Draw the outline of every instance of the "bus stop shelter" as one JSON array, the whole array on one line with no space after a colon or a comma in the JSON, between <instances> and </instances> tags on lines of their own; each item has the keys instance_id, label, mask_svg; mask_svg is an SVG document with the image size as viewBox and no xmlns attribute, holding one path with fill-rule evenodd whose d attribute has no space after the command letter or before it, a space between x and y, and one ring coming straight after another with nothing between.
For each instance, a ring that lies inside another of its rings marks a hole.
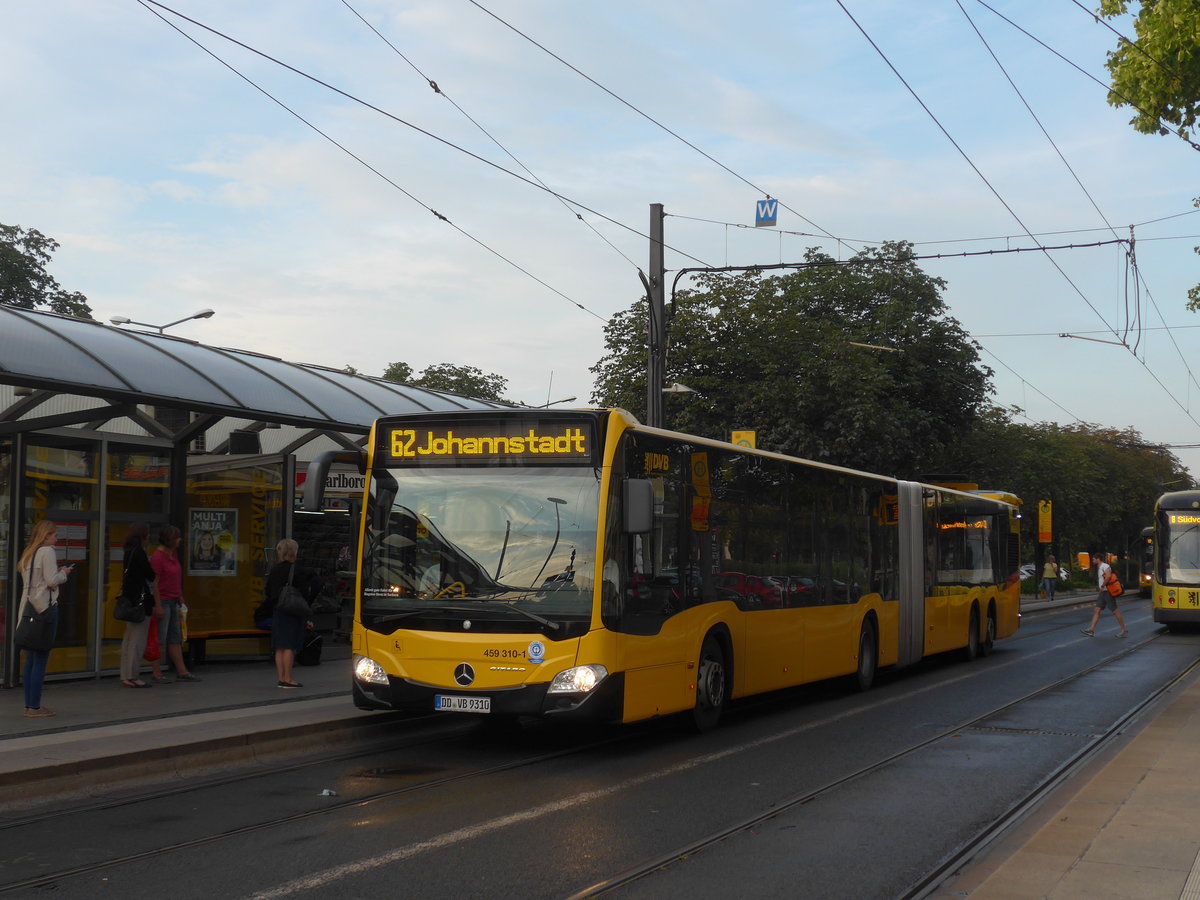
<instances>
[{"instance_id":1,"label":"bus stop shelter","mask_svg":"<svg viewBox=\"0 0 1200 900\"><path fill-rule=\"evenodd\" d=\"M297 466L324 449L361 449L375 417L412 412L491 408L502 404L428 390L322 366L292 362L251 351L216 347L158 332L122 329L94 321L0 305L0 589L0 683L14 685L17 659L11 633L21 592L15 563L36 520L47 518L59 524L59 559L77 566L61 595L59 640L51 657L51 674L95 676L117 667L122 624L113 620L111 600L120 589L123 540L130 525L142 521L150 527L152 544L160 526L171 523L183 529L184 592L191 627L214 628L245 620L259 598L277 539L292 534L292 511L298 481ZM350 503L363 487L356 473L339 473L330 495Z\"/></svg>"}]
</instances>

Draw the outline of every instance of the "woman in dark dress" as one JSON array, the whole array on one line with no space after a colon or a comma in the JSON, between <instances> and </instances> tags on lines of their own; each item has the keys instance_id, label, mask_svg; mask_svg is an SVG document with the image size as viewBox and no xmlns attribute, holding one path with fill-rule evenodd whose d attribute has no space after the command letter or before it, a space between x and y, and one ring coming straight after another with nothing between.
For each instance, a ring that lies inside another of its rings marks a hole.
<instances>
[{"instance_id":1,"label":"woman in dark dress","mask_svg":"<svg viewBox=\"0 0 1200 900\"><path fill-rule=\"evenodd\" d=\"M289 689L302 687L300 683L293 680L292 671L296 654L303 649L307 634L313 627L313 621L277 610L275 605L283 588L291 577L291 585L298 589L311 604L319 586L316 580L296 565L299 547L296 541L285 538L277 543L276 552L279 560L269 573L265 587L266 603L262 606L260 616L271 619L271 645L273 650L279 688Z\"/></svg>"},{"instance_id":2,"label":"woman in dark dress","mask_svg":"<svg viewBox=\"0 0 1200 900\"><path fill-rule=\"evenodd\" d=\"M139 677L140 664L146 647L149 628L158 626L154 615L155 604L152 587L148 585L155 580L155 572L151 566L145 549L148 537L148 526L144 523L134 523L129 526L124 545L122 595L141 600L146 616L140 623L125 622L125 632L121 643L120 671L122 687L145 688L151 686Z\"/></svg>"}]
</instances>

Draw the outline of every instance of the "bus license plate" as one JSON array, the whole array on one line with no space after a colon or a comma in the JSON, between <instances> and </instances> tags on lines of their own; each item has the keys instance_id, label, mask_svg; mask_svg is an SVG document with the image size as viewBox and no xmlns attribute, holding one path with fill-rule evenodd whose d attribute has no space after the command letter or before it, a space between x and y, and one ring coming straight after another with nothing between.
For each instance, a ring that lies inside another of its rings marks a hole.
<instances>
[{"instance_id":1,"label":"bus license plate","mask_svg":"<svg viewBox=\"0 0 1200 900\"><path fill-rule=\"evenodd\" d=\"M491 697L481 697L454 695L435 695L434 707L436 711L443 711L488 714L491 710Z\"/></svg>"}]
</instances>

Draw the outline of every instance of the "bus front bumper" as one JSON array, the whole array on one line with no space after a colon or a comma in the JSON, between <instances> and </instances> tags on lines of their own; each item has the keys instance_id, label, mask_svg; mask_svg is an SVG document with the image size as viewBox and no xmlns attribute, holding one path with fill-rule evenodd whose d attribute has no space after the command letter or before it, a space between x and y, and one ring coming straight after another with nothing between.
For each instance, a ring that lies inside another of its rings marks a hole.
<instances>
[{"instance_id":1,"label":"bus front bumper","mask_svg":"<svg viewBox=\"0 0 1200 900\"><path fill-rule=\"evenodd\" d=\"M1200 609L1191 609L1187 610L1156 607L1153 610L1153 622L1164 624L1200 624Z\"/></svg>"},{"instance_id":2,"label":"bus front bumper","mask_svg":"<svg viewBox=\"0 0 1200 900\"><path fill-rule=\"evenodd\" d=\"M474 691L427 685L388 675L387 685L353 679L353 699L356 706L363 709L430 713L435 711L434 698L439 695L490 698L491 716L513 718L523 716L569 721L606 722L621 721L623 710L624 674L619 673L607 676L594 690L587 693L548 693L548 684L542 683L501 691Z\"/></svg>"}]
</instances>

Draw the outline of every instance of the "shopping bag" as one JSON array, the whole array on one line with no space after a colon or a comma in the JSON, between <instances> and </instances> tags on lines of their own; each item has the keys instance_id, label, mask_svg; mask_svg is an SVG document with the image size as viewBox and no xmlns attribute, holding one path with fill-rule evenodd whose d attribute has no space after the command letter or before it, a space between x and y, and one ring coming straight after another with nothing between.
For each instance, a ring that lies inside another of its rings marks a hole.
<instances>
[{"instance_id":1,"label":"shopping bag","mask_svg":"<svg viewBox=\"0 0 1200 900\"><path fill-rule=\"evenodd\" d=\"M160 659L161 653L158 632L158 619L151 618L146 647L143 656L146 661L154 662Z\"/></svg>"}]
</instances>

